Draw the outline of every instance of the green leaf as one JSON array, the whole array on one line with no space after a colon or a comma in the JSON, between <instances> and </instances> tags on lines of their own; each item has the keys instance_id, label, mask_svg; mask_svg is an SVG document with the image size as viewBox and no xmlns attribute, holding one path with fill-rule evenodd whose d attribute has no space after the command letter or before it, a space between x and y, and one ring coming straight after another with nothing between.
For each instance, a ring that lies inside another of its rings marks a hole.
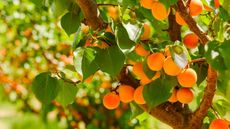
<instances>
[{"instance_id":1,"label":"green leaf","mask_svg":"<svg viewBox=\"0 0 230 129\"><path fill-rule=\"evenodd\" d=\"M84 53L84 49L80 47L78 48L74 51L74 56L73 63L74 61L74 66L77 72L81 75L83 75L82 68L82 61Z\"/></svg>"},{"instance_id":2,"label":"green leaf","mask_svg":"<svg viewBox=\"0 0 230 129\"><path fill-rule=\"evenodd\" d=\"M134 45L135 47L135 43L131 40L130 39L128 34L126 30L122 24L120 23L118 24L117 25L115 31L116 43L117 41L118 46L122 49L131 49Z\"/></svg>"},{"instance_id":3,"label":"green leaf","mask_svg":"<svg viewBox=\"0 0 230 129\"><path fill-rule=\"evenodd\" d=\"M229 70L230 68L230 64L229 66L230 58L229 54L230 50L230 40L227 40L223 43L222 43L219 49L220 52L222 57L223 57L225 65Z\"/></svg>"},{"instance_id":4,"label":"green leaf","mask_svg":"<svg viewBox=\"0 0 230 129\"><path fill-rule=\"evenodd\" d=\"M72 44L73 49L77 49L76 48L84 45L85 44L85 40L82 39L82 32L80 27L79 27L75 35L73 45Z\"/></svg>"},{"instance_id":5,"label":"green leaf","mask_svg":"<svg viewBox=\"0 0 230 129\"><path fill-rule=\"evenodd\" d=\"M150 108L153 108L162 103L167 101L170 96L171 96L171 92L169 91L173 90L171 89L177 85L177 81L175 77L167 76L165 76L165 77L157 79L149 84L148 83L145 87L144 85L143 96L148 106L150 106Z\"/></svg>"},{"instance_id":6,"label":"green leaf","mask_svg":"<svg viewBox=\"0 0 230 129\"><path fill-rule=\"evenodd\" d=\"M116 76L121 70L124 64L125 58L125 57L122 51L116 46L111 46L111 47L104 49L99 49L97 54L96 59L95 59L100 68L103 72L106 72L112 76Z\"/></svg>"},{"instance_id":7,"label":"green leaf","mask_svg":"<svg viewBox=\"0 0 230 129\"><path fill-rule=\"evenodd\" d=\"M55 16L57 16L57 17L62 15L68 8L70 4L70 1L66 0L54 0L52 4L52 11L53 11Z\"/></svg>"},{"instance_id":8,"label":"green leaf","mask_svg":"<svg viewBox=\"0 0 230 129\"><path fill-rule=\"evenodd\" d=\"M86 48L84 51L81 65L83 77L83 80L87 79L90 76L95 73L98 69L99 68L96 62L95 61L96 55L96 51L92 48Z\"/></svg>"},{"instance_id":9,"label":"green leaf","mask_svg":"<svg viewBox=\"0 0 230 129\"><path fill-rule=\"evenodd\" d=\"M68 35L72 35L71 34L76 32L80 26L81 21L82 19L82 15L80 15L80 11L78 14L69 12L65 14L61 19L61 25L62 27Z\"/></svg>"},{"instance_id":10,"label":"green leaf","mask_svg":"<svg viewBox=\"0 0 230 129\"><path fill-rule=\"evenodd\" d=\"M149 79L153 78L156 72L152 71L148 66L147 61L147 59L146 59L143 64L143 68L144 72L147 76Z\"/></svg>"},{"instance_id":11,"label":"green leaf","mask_svg":"<svg viewBox=\"0 0 230 129\"><path fill-rule=\"evenodd\" d=\"M136 25L129 23L125 24L123 24L123 25L128 33L130 40L132 40L134 42L138 42L140 37L142 33L143 26L140 24L134 24Z\"/></svg>"},{"instance_id":12,"label":"green leaf","mask_svg":"<svg viewBox=\"0 0 230 129\"><path fill-rule=\"evenodd\" d=\"M176 4L178 0L158 0L166 6L166 8L168 8L172 5Z\"/></svg>"},{"instance_id":13,"label":"green leaf","mask_svg":"<svg viewBox=\"0 0 230 129\"><path fill-rule=\"evenodd\" d=\"M177 45L175 45L171 48L169 48L173 50L169 51L173 54L172 55L174 61L179 67L183 69L184 68L185 68L188 63L188 55L185 48L181 46Z\"/></svg>"},{"instance_id":14,"label":"green leaf","mask_svg":"<svg viewBox=\"0 0 230 129\"><path fill-rule=\"evenodd\" d=\"M64 106L65 106L73 102L75 98L77 91L78 90L76 86L73 84L62 81L64 80L59 80L60 88L58 95L56 99L56 100Z\"/></svg>"},{"instance_id":15,"label":"green leaf","mask_svg":"<svg viewBox=\"0 0 230 129\"><path fill-rule=\"evenodd\" d=\"M53 77L51 77L51 73L49 72L43 72L45 73L40 73L40 74L36 76L32 83L32 90L39 101L43 103L43 104L47 104L51 103L51 101L55 99L58 94L60 87L58 81L59 80Z\"/></svg>"},{"instance_id":16,"label":"green leaf","mask_svg":"<svg viewBox=\"0 0 230 129\"><path fill-rule=\"evenodd\" d=\"M137 104L132 102L131 104L130 102L131 113L132 111L131 119L133 119L144 112L144 110L140 108Z\"/></svg>"},{"instance_id":17,"label":"green leaf","mask_svg":"<svg viewBox=\"0 0 230 129\"><path fill-rule=\"evenodd\" d=\"M206 79L207 75L208 68L208 64L204 63L197 63L192 66L192 67L196 72L198 76L197 77L197 86L198 86Z\"/></svg>"}]
</instances>

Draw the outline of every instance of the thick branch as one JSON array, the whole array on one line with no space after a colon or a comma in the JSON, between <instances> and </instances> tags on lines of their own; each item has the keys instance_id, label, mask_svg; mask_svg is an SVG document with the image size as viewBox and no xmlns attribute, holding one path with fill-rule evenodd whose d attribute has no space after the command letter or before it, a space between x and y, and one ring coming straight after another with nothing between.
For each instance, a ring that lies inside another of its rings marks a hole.
<instances>
[{"instance_id":1,"label":"thick branch","mask_svg":"<svg viewBox=\"0 0 230 129\"><path fill-rule=\"evenodd\" d=\"M192 31L200 38L201 42L203 45L207 43L209 40L205 32L203 32L201 28L197 25L196 21L191 17L187 11L187 9L183 1L184 0L178 0L177 6L178 4L178 10L181 16L187 24L191 31Z\"/></svg>"},{"instance_id":2,"label":"thick branch","mask_svg":"<svg viewBox=\"0 0 230 129\"><path fill-rule=\"evenodd\" d=\"M102 29L104 25L105 25L103 21L98 14L97 5L96 1L94 0L76 0L77 3L81 9L83 13L86 20L86 24L90 26L95 30L98 29Z\"/></svg>"},{"instance_id":3,"label":"thick branch","mask_svg":"<svg viewBox=\"0 0 230 129\"><path fill-rule=\"evenodd\" d=\"M171 42L172 41L176 41L177 40L181 41L181 26L177 23L175 19L175 15L173 13L172 8L171 10L168 18L169 24L168 32L169 34Z\"/></svg>"},{"instance_id":4,"label":"thick branch","mask_svg":"<svg viewBox=\"0 0 230 129\"><path fill-rule=\"evenodd\" d=\"M192 117L190 123L190 127L192 127L194 129L199 129L203 119L207 114L209 108L211 107L213 98L215 94L217 79L217 73L209 64L208 73L207 80L207 84L202 101L199 107L192 115Z\"/></svg>"}]
</instances>

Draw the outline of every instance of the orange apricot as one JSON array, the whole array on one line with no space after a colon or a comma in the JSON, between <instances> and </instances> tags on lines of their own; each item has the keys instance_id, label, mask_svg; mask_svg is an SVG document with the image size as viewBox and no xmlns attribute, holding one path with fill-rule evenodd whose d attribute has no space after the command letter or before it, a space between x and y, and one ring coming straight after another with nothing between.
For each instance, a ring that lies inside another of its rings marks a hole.
<instances>
[{"instance_id":1,"label":"orange apricot","mask_svg":"<svg viewBox=\"0 0 230 129\"><path fill-rule=\"evenodd\" d=\"M152 9L151 7L152 14L154 18L161 21L161 20L165 20L168 16L170 12L170 9L167 10L165 6L165 5L160 2L156 1L158 2L154 2L152 5Z\"/></svg>"},{"instance_id":2,"label":"orange apricot","mask_svg":"<svg viewBox=\"0 0 230 129\"><path fill-rule=\"evenodd\" d=\"M150 52L146 50L145 49L141 44L137 44L135 47L135 50L136 54L140 55L141 56L145 56L149 55Z\"/></svg>"},{"instance_id":3,"label":"orange apricot","mask_svg":"<svg viewBox=\"0 0 230 129\"><path fill-rule=\"evenodd\" d=\"M119 16L119 11L117 7L111 6L108 8L108 14L113 20L117 20Z\"/></svg>"},{"instance_id":4,"label":"orange apricot","mask_svg":"<svg viewBox=\"0 0 230 129\"><path fill-rule=\"evenodd\" d=\"M217 120L213 120L210 125L209 128L210 129L230 129L230 122L226 120L220 119L215 119Z\"/></svg>"},{"instance_id":5,"label":"orange apricot","mask_svg":"<svg viewBox=\"0 0 230 129\"><path fill-rule=\"evenodd\" d=\"M145 85L151 82L152 80L148 78L146 74L144 73L143 68L143 64L140 62L138 62L134 64L133 67L133 73L140 79L140 83L143 85Z\"/></svg>"},{"instance_id":6,"label":"orange apricot","mask_svg":"<svg viewBox=\"0 0 230 129\"><path fill-rule=\"evenodd\" d=\"M121 102L126 103L128 103L132 101L133 99L135 89L131 86L127 85L120 85L118 89L118 91Z\"/></svg>"},{"instance_id":7,"label":"orange apricot","mask_svg":"<svg viewBox=\"0 0 230 129\"><path fill-rule=\"evenodd\" d=\"M176 76L183 70L178 66L177 65L173 60L171 56L170 56L166 58L163 65L164 72L168 75L172 76Z\"/></svg>"},{"instance_id":8,"label":"orange apricot","mask_svg":"<svg viewBox=\"0 0 230 129\"><path fill-rule=\"evenodd\" d=\"M219 0L214 0L214 6L216 9L220 7L220 3Z\"/></svg>"},{"instance_id":9,"label":"orange apricot","mask_svg":"<svg viewBox=\"0 0 230 129\"><path fill-rule=\"evenodd\" d=\"M186 47L192 49L192 48L196 48L198 44L199 40L199 38L196 34L192 33L187 34L183 39L183 42Z\"/></svg>"},{"instance_id":10,"label":"orange apricot","mask_svg":"<svg viewBox=\"0 0 230 129\"><path fill-rule=\"evenodd\" d=\"M164 52L164 56L168 57L171 56L170 49L169 51L169 46L166 46Z\"/></svg>"},{"instance_id":11,"label":"orange apricot","mask_svg":"<svg viewBox=\"0 0 230 129\"><path fill-rule=\"evenodd\" d=\"M177 77L177 79L180 85L184 87L188 87L188 88L192 87L196 84L197 78L197 76L196 71L191 68L190 68L183 70Z\"/></svg>"},{"instance_id":12,"label":"orange apricot","mask_svg":"<svg viewBox=\"0 0 230 129\"><path fill-rule=\"evenodd\" d=\"M178 101L184 104L188 104L188 103L192 102L192 101L194 97L193 92L188 88L182 88L178 90L177 93L177 97Z\"/></svg>"},{"instance_id":13,"label":"orange apricot","mask_svg":"<svg viewBox=\"0 0 230 129\"><path fill-rule=\"evenodd\" d=\"M141 6L147 9L151 9L154 2L154 0L140 0L140 2Z\"/></svg>"},{"instance_id":14,"label":"orange apricot","mask_svg":"<svg viewBox=\"0 0 230 129\"><path fill-rule=\"evenodd\" d=\"M183 18L180 16L179 12L176 12L175 15L176 22L180 25L183 26L183 25L187 25Z\"/></svg>"},{"instance_id":15,"label":"orange apricot","mask_svg":"<svg viewBox=\"0 0 230 129\"><path fill-rule=\"evenodd\" d=\"M204 9L209 12L212 12L214 10L212 8L207 5L204 4Z\"/></svg>"},{"instance_id":16,"label":"orange apricot","mask_svg":"<svg viewBox=\"0 0 230 129\"><path fill-rule=\"evenodd\" d=\"M191 0L189 7L190 15L193 16L197 16L202 12L203 8L203 4L201 0Z\"/></svg>"},{"instance_id":17,"label":"orange apricot","mask_svg":"<svg viewBox=\"0 0 230 129\"><path fill-rule=\"evenodd\" d=\"M84 83L91 83L93 79L94 75L92 75L90 76L84 80Z\"/></svg>"},{"instance_id":18,"label":"orange apricot","mask_svg":"<svg viewBox=\"0 0 230 129\"><path fill-rule=\"evenodd\" d=\"M144 26L144 31L142 35L141 36L141 40L148 40L150 38L150 34L151 30L150 25L146 23L144 23L143 28Z\"/></svg>"},{"instance_id":19,"label":"orange apricot","mask_svg":"<svg viewBox=\"0 0 230 129\"><path fill-rule=\"evenodd\" d=\"M154 71L158 71L162 69L164 63L165 57L162 53L155 53L151 54L151 55L147 57L147 64L150 69Z\"/></svg>"},{"instance_id":20,"label":"orange apricot","mask_svg":"<svg viewBox=\"0 0 230 129\"><path fill-rule=\"evenodd\" d=\"M178 102L177 101L177 91L178 90L174 89L169 99L167 100L172 103Z\"/></svg>"},{"instance_id":21,"label":"orange apricot","mask_svg":"<svg viewBox=\"0 0 230 129\"><path fill-rule=\"evenodd\" d=\"M153 81L154 80L152 80L147 77L148 76L144 74L140 80L140 84L143 85L145 85Z\"/></svg>"},{"instance_id":22,"label":"orange apricot","mask_svg":"<svg viewBox=\"0 0 230 129\"><path fill-rule=\"evenodd\" d=\"M103 104L106 108L111 110L117 108L118 107L120 103L120 99L118 95L116 93L112 92L108 93L103 97Z\"/></svg>"},{"instance_id":23,"label":"orange apricot","mask_svg":"<svg viewBox=\"0 0 230 129\"><path fill-rule=\"evenodd\" d=\"M144 87L145 86L139 86L139 88L138 86L136 90L135 88L134 97L134 101L138 104L145 104L145 99L144 101L143 92L142 94Z\"/></svg>"}]
</instances>

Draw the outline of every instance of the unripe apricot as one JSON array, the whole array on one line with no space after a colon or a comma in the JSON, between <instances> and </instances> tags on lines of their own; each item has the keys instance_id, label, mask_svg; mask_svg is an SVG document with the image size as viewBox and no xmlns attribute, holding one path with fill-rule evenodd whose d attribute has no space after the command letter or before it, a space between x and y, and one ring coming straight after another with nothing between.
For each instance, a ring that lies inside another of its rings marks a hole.
<instances>
[{"instance_id":1,"label":"unripe apricot","mask_svg":"<svg viewBox=\"0 0 230 129\"><path fill-rule=\"evenodd\" d=\"M196 84L197 78L197 76L196 71L191 68L190 68L183 70L177 77L177 79L180 85L184 87L188 87L188 88L192 87Z\"/></svg>"},{"instance_id":2,"label":"unripe apricot","mask_svg":"<svg viewBox=\"0 0 230 129\"><path fill-rule=\"evenodd\" d=\"M165 57L162 53L155 53L151 54L151 55L147 57L147 64L150 69L154 71L158 71L162 69L164 63Z\"/></svg>"},{"instance_id":3,"label":"unripe apricot","mask_svg":"<svg viewBox=\"0 0 230 129\"><path fill-rule=\"evenodd\" d=\"M120 85L118 91L121 102L128 103L132 101L134 96L134 92L135 90L132 86L126 85Z\"/></svg>"},{"instance_id":4,"label":"unripe apricot","mask_svg":"<svg viewBox=\"0 0 230 129\"><path fill-rule=\"evenodd\" d=\"M142 94L144 87L145 86L140 86L135 90L134 95L134 101L138 104L145 104L145 99L144 101L143 92Z\"/></svg>"},{"instance_id":5,"label":"unripe apricot","mask_svg":"<svg viewBox=\"0 0 230 129\"><path fill-rule=\"evenodd\" d=\"M149 55L150 52L146 50L145 49L141 44L137 44L135 47L135 50L136 54L140 55L141 56L145 56Z\"/></svg>"},{"instance_id":6,"label":"unripe apricot","mask_svg":"<svg viewBox=\"0 0 230 129\"><path fill-rule=\"evenodd\" d=\"M183 25L187 25L183 18L180 16L179 12L176 12L175 15L176 22L180 25L183 26Z\"/></svg>"},{"instance_id":7,"label":"unripe apricot","mask_svg":"<svg viewBox=\"0 0 230 129\"><path fill-rule=\"evenodd\" d=\"M118 107L120 103L120 99L118 95L116 93L112 92L111 92L107 94L103 97L103 105L108 109L112 110Z\"/></svg>"},{"instance_id":8,"label":"unripe apricot","mask_svg":"<svg viewBox=\"0 0 230 129\"><path fill-rule=\"evenodd\" d=\"M189 7L191 17L192 16L197 16L202 12L203 8L203 2L202 4L201 0L191 0Z\"/></svg>"},{"instance_id":9,"label":"unripe apricot","mask_svg":"<svg viewBox=\"0 0 230 129\"><path fill-rule=\"evenodd\" d=\"M142 39L140 40L148 40L150 38L150 34L151 30L150 25L146 23L144 23L143 28L144 26L144 31L140 38Z\"/></svg>"},{"instance_id":10,"label":"unripe apricot","mask_svg":"<svg viewBox=\"0 0 230 129\"><path fill-rule=\"evenodd\" d=\"M147 9L151 9L152 7L152 5L155 0L140 0L140 2L141 6Z\"/></svg>"},{"instance_id":11,"label":"unripe apricot","mask_svg":"<svg viewBox=\"0 0 230 129\"><path fill-rule=\"evenodd\" d=\"M197 35L193 33L190 33L186 35L183 40L184 45L188 48L193 49L191 48L196 48L198 44L199 40L199 37Z\"/></svg>"},{"instance_id":12,"label":"unripe apricot","mask_svg":"<svg viewBox=\"0 0 230 129\"><path fill-rule=\"evenodd\" d=\"M152 5L152 9L151 7L152 11L152 14L155 19L160 20L165 20L168 16L170 12L170 9L167 10L165 6L165 5L160 2L154 2Z\"/></svg>"},{"instance_id":13,"label":"unripe apricot","mask_svg":"<svg viewBox=\"0 0 230 129\"><path fill-rule=\"evenodd\" d=\"M177 65L173 60L171 56L170 56L166 58L163 65L163 68L166 74L172 76L176 76L183 70L178 66Z\"/></svg>"},{"instance_id":14,"label":"unripe apricot","mask_svg":"<svg viewBox=\"0 0 230 129\"><path fill-rule=\"evenodd\" d=\"M209 127L209 129L230 129L230 122L226 120L221 119L217 119L213 121L212 121Z\"/></svg>"},{"instance_id":15,"label":"unripe apricot","mask_svg":"<svg viewBox=\"0 0 230 129\"><path fill-rule=\"evenodd\" d=\"M178 101L184 104L188 104L188 103L192 102L192 101L194 97L193 93L190 89L186 88L182 88L178 90L177 93L177 97Z\"/></svg>"},{"instance_id":16,"label":"unripe apricot","mask_svg":"<svg viewBox=\"0 0 230 129\"><path fill-rule=\"evenodd\" d=\"M172 94L168 100L169 102L173 103L177 102L177 90L175 88L172 93Z\"/></svg>"}]
</instances>

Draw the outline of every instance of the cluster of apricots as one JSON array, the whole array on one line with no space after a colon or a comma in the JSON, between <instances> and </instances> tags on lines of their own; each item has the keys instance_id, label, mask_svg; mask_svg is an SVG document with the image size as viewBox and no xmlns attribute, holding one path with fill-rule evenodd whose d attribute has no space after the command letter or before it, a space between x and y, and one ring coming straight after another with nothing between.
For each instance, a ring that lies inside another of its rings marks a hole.
<instances>
[{"instance_id":1,"label":"cluster of apricots","mask_svg":"<svg viewBox=\"0 0 230 129\"><path fill-rule=\"evenodd\" d=\"M147 9L151 9L152 14L154 18L161 21L161 20L165 20L168 16L170 12L170 9L167 9L164 4L157 0L140 0L140 2L141 6ZM189 4L189 12L191 16L197 16L202 13L204 7L207 11L213 11L211 10L213 9L208 6L203 4L201 0L191 0ZM180 16L179 12L176 12L176 20L178 24L182 25L186 25L186 23L182 17ZM219 8L220 4L219 0L214 0L214 4L215 8Z\"/></svg>"}]
</instances>

